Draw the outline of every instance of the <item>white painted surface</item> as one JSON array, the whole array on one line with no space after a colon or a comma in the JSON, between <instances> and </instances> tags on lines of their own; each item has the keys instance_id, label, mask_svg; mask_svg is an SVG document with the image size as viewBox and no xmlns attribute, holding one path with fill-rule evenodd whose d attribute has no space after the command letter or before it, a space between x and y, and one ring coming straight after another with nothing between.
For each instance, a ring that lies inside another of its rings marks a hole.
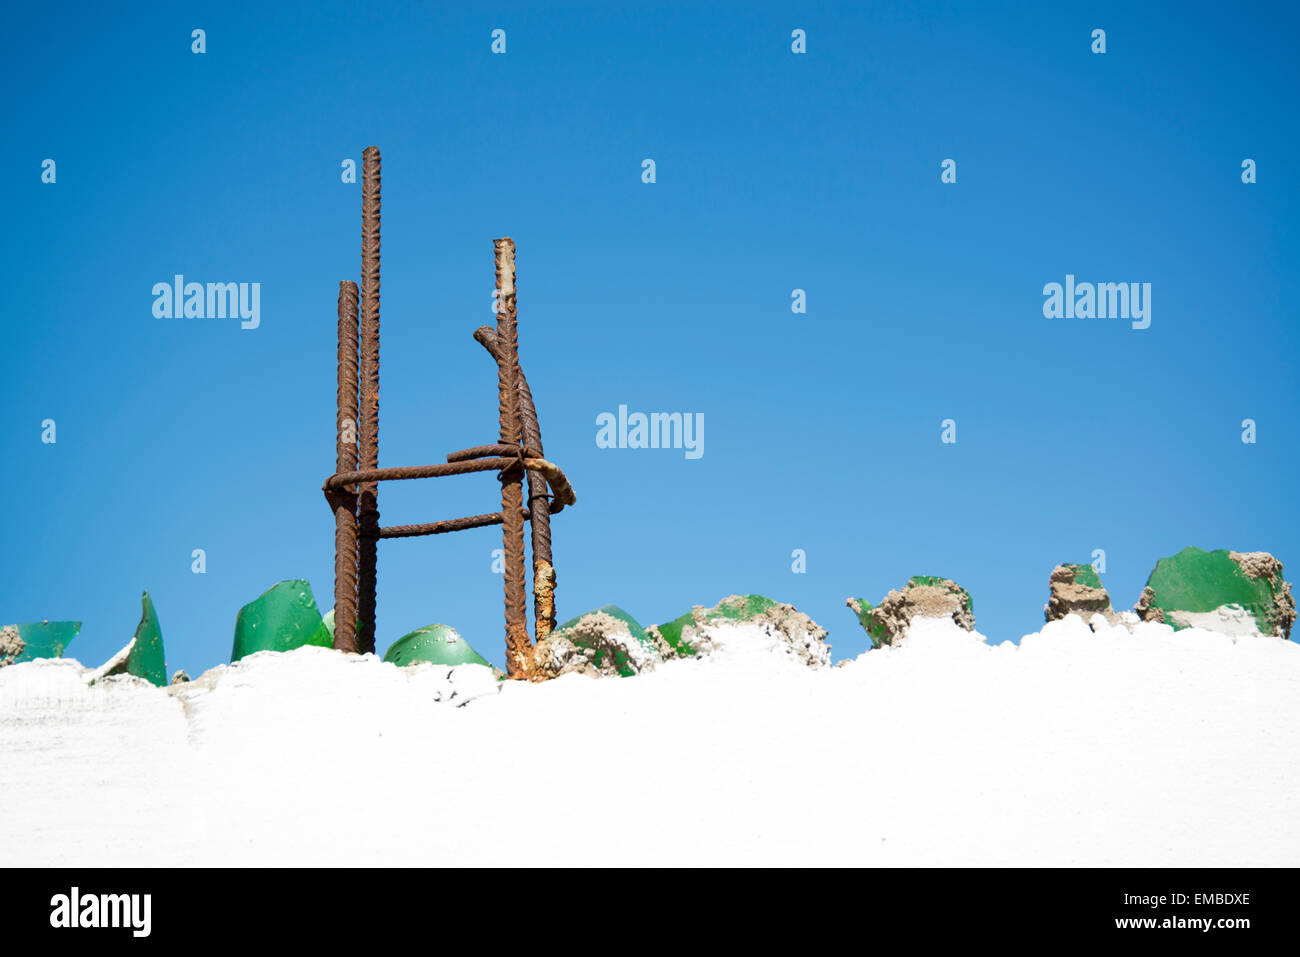
<instances>
[{"instance_id":1,"label":"white painted surface","mask_svg":"<svg viewBox=\"0 0 1300 957\"><path fill-rule=\"evenodd\" d=\"M920 620L903 647L869 652L846 667L808 671L750 627L720 625L721 651L707 659L670 662L634 679L566 677L541 685L496 684L482 667L406 669L317 648L257 654L174 693L120 678L86 688L83 668L68 659L0 668L0 865L289 864L399 864L1294 865L1300 861L1300 825L1293 806L1300 789L1300 646L1277 639L1227 636L1154 624L1092 631L1075 616L1013 644L988 645L947 622ZM505 822L513 817L528 840L512 845Z\"/></svg>"}]
</instances>

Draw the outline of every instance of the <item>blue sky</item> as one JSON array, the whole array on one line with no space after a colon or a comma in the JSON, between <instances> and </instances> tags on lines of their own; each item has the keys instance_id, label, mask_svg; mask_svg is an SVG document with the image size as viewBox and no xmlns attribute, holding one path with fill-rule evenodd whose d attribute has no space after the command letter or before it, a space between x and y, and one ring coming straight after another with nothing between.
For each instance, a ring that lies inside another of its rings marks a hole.
<instances>
[{"instance_id":1,"label":"blue sky","mask_svg":"<svg viewBox=\"0 0 1300 957\"><path fill-rule=\"evenodd\" d=\"M360 186L340 182L340 163L376 143L384 157L380 464L420 464L496 437L495 369L470 332L491 319L492 238L517 240L521 355L539 406L547 454L568 472L580 500L554 524L561 618L613 601L648 625L741 591L792 602L827 627L838 658L866 647L845 596L879 597L914 574L949 575L973 593L978 627L996 641L1039 629L1051 566L1104 552L1115 607L1131 607L1156 559L1188 545L1272 550L1296 575L1300 553L1292 486L1297 462L1297 241L1294 8L1097 4L432 6L331 4L13 8L4 15L4 317L0 433L10 486L0 619L83 619L72 655L96 664L131 637L145 587L156 601L171 666L195 673L228 659L236 610L279 579L308 577L323 611L332 605L332 518L318 488L333 468L336 284L358 277ZM499 529L380 544L378 647L425 623L448 622L497 663L503 660L501 579L490 570ZM1152 283L1152 324L1043 318L1043 286L1071 273L1081 281ZM194 281L261 282L261 324L153 317L151 287L179 273ZM481 475L383 486L384 524L428 521L495 509L499 486ZM706 452L596 448L596 416L618 409L703 414ZM790 312L794 288L807 290L807 315ZM807 54L790 52L792 29L807 31ZM1241 183L1242 159L1257 161L1258 183ZM1107 53L1090 52L1092 29L1106 29ZM507 53L489 52L494 28L506 29ZM191 53L192 29L206 29L207 53ZM206 550L207 574L191 573L192 549ZM1258 442L1242 443L1242 419L1256 419ZM57 161L57 182L41 183L42 159ZM957 161L957 183L939 182L946 158ZM57 421L57 443L40 442L44 419ZM791 572L793 549L806 551L806 574ZM957 422L957 443L939 441L947 418ZM656 160L656 183L641 182L644 158Z\"/></svg>"}]
</instances>

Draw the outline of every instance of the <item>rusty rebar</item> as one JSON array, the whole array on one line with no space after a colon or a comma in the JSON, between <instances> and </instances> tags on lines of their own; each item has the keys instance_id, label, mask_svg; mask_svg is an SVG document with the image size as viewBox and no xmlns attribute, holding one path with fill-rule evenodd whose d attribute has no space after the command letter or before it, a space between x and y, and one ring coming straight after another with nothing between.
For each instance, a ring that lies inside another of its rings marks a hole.
<instances>
[{"instance_id":1,"label":"rusty rebar","mask_svg":"<svg viewBox=\"0 0 1300 957\"><path fill-rule=\"evenodd\" d=\"M470 460L488 456L504 456L519 457L520 455L538 457L533 451L515 444L501 444L497 444L477 446L446 454L446 461L450 463Z\"/></svg>"},{"instance_id":2,"label":"rusty rebar","mask_svg":"<svg viewBox=\"0 0 1300 957\"><path fill-rule=\"evenodd\" d=\"M502 472L523 468L536 471L546 479L554 494L552 514L576 502L576 496L563 471L547 460L526 454L522 455L495 455L420 466L409 466L363 469L336 473L327 478L322 488L330 504L347 493L348 487L361 483L429 478L496 470ZM485 449L510 448L509 446L486 446Z\"/></svg>"},{"instance_id":3,"label":"rusty rebar","mask_svg":"<svg viewBox=\"0 0 1300 957\"><path fill-rule=\"evenodd\" d=\"M561 468L544 458L533 395L519 364L514 241L508 238L493 241L499 316L496 330L482 326L474 335L498 361L499 442L452 452L446 462L420 466L378 467L379 334L380 320L380 153L373 145L363 152L361 283L341 282L338 307L338 399L335 473L325 480L323 490L336 519L335 647L346 651L373 652L375 646L376 562L378 539L431 535L501 524L505 555L505 602L507 666L512 677L531 678L533 651L527 625L523 524L530 521L533 529L534 598L539 641L555 627L549 517L577 500ZM502 487L501 512L402 526L380 526L377 496L379 482L489 471L496 470ZM526 474L529 486L528 503L524 503L522 485Z\"/></svg>"},{"instance_id":4,"label":"rusty rebar","mask_svg":"<svg viewBox=\"0 0 1300 957\"><path fill-rule=\"evenodd\" d=\"M433 535L501 524L503 520L501 513L497 512L456 519L400 526L385 526L380 529L380 538L400 538ZM527 520L529 516L528 509L521 509L521 520Z\"/></svg>"},{"instance_id":5,"label":"rusty rebar","mask_svg":"<svg viewBox=\"0 0 1300 957\"><path fill-rule=\"evenodd\" d=\"M530 524L532 541L535 640L539 642L548 636L556 624L555 599L556 575L553 562L550 523L551 508L546 493L547 482L544 476L533 468L528 473L528 505L532 516ZM544 455L539 422L532 393L521 367L518 378L521 442L540 458ZM474 337L500 362L498 341L495 331L485 325L475 330ZM554 511L563 508L561 503Z\"/></svg>"},{"instance_id":6,"label":"rusty rebar","mask_svg":"<svg viewBox=\"0 0 1300 957\"><path fill-rule=\"evenodd\" d=\"M362 224L362 271L360 293L360 385L358 435L360 470L378 468L379 344L380 318L380 271L381 159L378 147L370 146L363 151ZM378 482L369 480L359 486L357 566L357 613L360 623L357 649L363 653L374 652L375 645L377 566L377 546L379 535Z\"/></svg>"},{"instance_id":7,"label":"rusty rebar","mask_svg":"<svg viewBox=\"0 0 1300 957\"><path fill-rule=\"evenodd\" d=\"M358 399L358 288L355 282L345 281L339 283L337 311L338 331L337 414L336 419L336 474L356 470L358 462L357 429ZM347 494L336 497L333 506L336 520L334 603L335 616L334 649L356 653L357 525L355 489L344 487Z\"/></svg>"},{"instance_id":8,"label":"rusty rebar","mask_svg":"<svg viewBox=\"0 0 1300 957\"><path fill-rule=\"evenodd\" d=\"M520 458L516 455L481 458L451 463L436 463L428 465L375 468L335 474L327 479L324 488L326 492L338 491L345 486L357 483L369 483L381 481L404 480L455 475L520 467Z\"/></svg>"},{"instance_id":9,"label":"rusty rebar","mask_svg":"<svg viewBox=\"0 0 1300 957\"><path fill-rule=\"evenodd\" d=\"M531 675L532 647L527 630L523 527L521 515L523 468L505 468L501 471L503 530L505 622L507 671L511 677L526 678ZM501 444L520 446L518 378L515 250L512 238L494 240L495 282L497 293L497 334L501 356L498 363L499 439Z\"/></svg>"},{"instance_id":10,"label":"rusty rebar","mask_svg":"<svg viewBox=\"0 0 1300 957\"><path fill-rule=\"evenodd\" d=\"M523 462L526 468L541 475L551 487L554 497L551 501L550 513L554 514L567 505L572 505L576 503L576 495L563 472L553 463L541 458L526 457ZM538 501L546 502L545 494Z\"/></svg>"}]
</instances>

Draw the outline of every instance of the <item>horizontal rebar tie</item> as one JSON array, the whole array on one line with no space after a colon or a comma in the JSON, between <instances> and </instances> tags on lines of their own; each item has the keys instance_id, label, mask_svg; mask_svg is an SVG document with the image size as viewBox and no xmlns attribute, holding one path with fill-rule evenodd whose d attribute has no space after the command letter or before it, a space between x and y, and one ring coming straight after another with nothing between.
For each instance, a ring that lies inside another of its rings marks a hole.
<instances>
[{"instance_id":1,"label":"horizontal rebar tie","mask_svg":"<svg viewBox=\"0 0 1300 957\"><path fill-rule=\"evenodd\" d=\"M550 513L555 514L566 506L576 504L576 495L560 467L522 448L508 445L495 444L470 448L448 454L448 462L419 466L391 467L353 470L335 473L326 480L322 489L332 508L355 499L356 494L347 487L362 483L437 477L487 471L534 470L544 475L552 491ZM500 511L461 518L419 524L380 527L379 538L398 538L431 535L502 524L505 519ZM531 519L531 510L526 507L520 510L523 520Z\"/></svg>"}]
</instances>

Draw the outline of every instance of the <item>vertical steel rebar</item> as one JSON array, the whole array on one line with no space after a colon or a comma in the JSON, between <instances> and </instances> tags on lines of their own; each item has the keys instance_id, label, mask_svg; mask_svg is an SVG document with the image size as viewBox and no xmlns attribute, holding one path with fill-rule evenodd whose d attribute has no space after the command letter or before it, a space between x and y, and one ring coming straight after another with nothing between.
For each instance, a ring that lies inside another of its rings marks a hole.
<instances>
[{"instance_id":1,"label":"vertical steel rebar","mask_svg":"<svg viewBox=\"0 0 1300 957\"><path fill-rule=\"evenodd\" d=\"M546 478L539 472L530 469L527 473L532 550L534 611L535 615L534 636L537 642L544 640L554 628L556 623L554 595L556 580L552 557L549 504ZM530 395L526 397L529 401L525 401L524 387L521 391L521 429L524 444L539 456L543 456L540 429Z\"/></svg>"},{"instance_id":2,"label":"vertical steel rebar","mask_svg":"<svg viewBox=\"0 0 1300 957\"><path fill-rule=\"evenodd\" d=\"M549 501L545 477L535 470L528 470L528 503L532 541L535 630L534 639L538 643L547 637L556 625L554 594L556 582L552 553ZM540 427L533 398L525 375L519 370L518 378L521 436L524 445L539 456L544 456ZM481 326L474 332L474 338L499 362L499 348L495 332L489 326Z\"/></svg>"},{"instance_id":3,"label":"vertical steel rebar","mask_svg":"<svg viewBox=\"0 0 1300 957\"><path fill-rule=\"evenodd\" d=\"M363 151L362 222L362 273L360 291L360 385L358 429L359 469L378 468L378 422L379 386L381 162L378 147L370 146ZM373 653L375 646L376 593L377 577L376 559L379 534L378 482L368 482L359 485L357 563L357 616L359 621L358 650L362 653Z\"/></svg>"},{"instance_id":4,"label":"vertical steel rebar","mask_svg":"<svg viewBox=\"0 0 1300 957\"><path fill-rule=\"evenodd\" d=\"M511 677L526 678L531 674L532 648L527 631L522 504L522 469L512 466L501 472L503 527L505 618L507 671ZM520 443L515 265L515 250L512 238L494 240L495 280L497 295L497 336L499 345L498 378L500 442L518 447Z\"/></svg>"},{"instance_id":5,"label":"vertical steel rebar","mask_svg":"<svg viewBox=\"0 0 1300 957\"><path fill-rule=\"evenodd\" d=\"M358 458L357 433L358 398L358 288L355 282L344 281L339 284L338 307L338 356L336 438L336 473L356 470ZM357 523L355 489L349 489L346 494L338 496L334 504L336 526L335 543L336 548L334 594L335 626L333 648L347 652L356 653Z\"/></svg>"}]
</instances>

